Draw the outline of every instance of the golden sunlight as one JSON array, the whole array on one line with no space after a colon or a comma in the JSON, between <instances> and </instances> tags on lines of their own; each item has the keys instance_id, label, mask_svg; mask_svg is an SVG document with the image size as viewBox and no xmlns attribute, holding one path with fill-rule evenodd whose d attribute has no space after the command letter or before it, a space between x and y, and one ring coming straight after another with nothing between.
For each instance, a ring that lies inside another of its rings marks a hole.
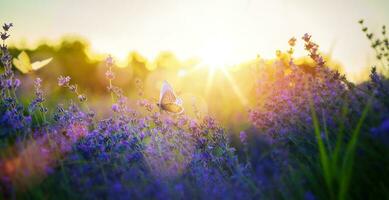
<instances>
[{"instance_id":1,"label":"golden sunlight","mask_svg":"<svg viewBox=\"0 0 389 200\"><path fill-rule=\"evenodd\" d=\"M220 38L214 38L206 43L201 50L200 54L200 59L202 63L208 67L213 68L223 68L233 64L238 61L237 60L235 56L234 58L233 49L233 45L227 40L223 40Z\"/></svg>"},{"instance_id":2,"label":"golden sunlight","mask_svg":"<svg viewBox=\"0 0 389 200\"><path fill-rule=\"evenodd\" d=\"M302 0L165 0L161 1L143 0L82 1L60 0L0 0L0 128L0 199L262 199L389 199L389 156L389 119L389 0L332 0L324 1Z\"/></svg>"}]
</instances>

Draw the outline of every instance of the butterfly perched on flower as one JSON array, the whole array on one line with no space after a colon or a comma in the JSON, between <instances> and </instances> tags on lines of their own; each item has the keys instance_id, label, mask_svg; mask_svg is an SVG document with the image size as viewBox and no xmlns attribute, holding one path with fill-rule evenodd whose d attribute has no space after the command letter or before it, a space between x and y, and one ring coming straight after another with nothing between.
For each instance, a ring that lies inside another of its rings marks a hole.
<instances>
[{"instance_id":1,"label":"butterfly perched on flower","mask_svg":"<svg viewBox=\"0 0 389 200\"><path fill-rule=\"evenodd\" d=\"M160 109L172 113L179 114L183 112L184 110L182 106L182 101L181 99L177 97L169 83L167 81L163 81L161 89L160 94L159 102L157 104Z\"/></svg>"},{"instance_id":2,"label":"butterfly perched on flower","mask_svg":"<svg viewBox=\"0 0 389 200\"><path fill-rule=\"evenodd\" d=\"M51 62L52 58L49 58L41 61L37 61L33 63L32 64L28 55L25 51L22 51L18 56L18 57L13 59L13 63L16 68L24 74L29 73L33 71L36 71L43 67Z\"/></svg>"}]
</instances>

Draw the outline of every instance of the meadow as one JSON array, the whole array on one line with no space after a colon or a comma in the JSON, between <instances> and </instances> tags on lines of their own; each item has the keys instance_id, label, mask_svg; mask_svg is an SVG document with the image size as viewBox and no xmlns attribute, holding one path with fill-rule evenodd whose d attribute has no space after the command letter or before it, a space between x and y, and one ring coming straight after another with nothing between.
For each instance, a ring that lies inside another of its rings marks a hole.
<instances>
[{"instance_id":1,"label":"meadow","mask_svg":"<svg viewBox=\"0 0 389 200\"><path fill-rule=\"evenodd\" d=\"M357 83L350 81L339 64L320 51L319 46L308 33L285 41L289 49L277 51L273 59L258 57L229 68L203 67L195 60L180 61L170 52L163 52L154 61L150 61L135 52L131 53L125 66L117 63L110 55L90 55L87 43L81 39L68 38L56 45L42 44L35 49L20 49L7 45L7 39L12 36L13 24L5 23L2 27L0 95L0 199L307 199L389 199L389 44L385 26L377 33L372 33L361 19L361 36L365 35L377 57L377 65L369 67L368 78ZM181 103L175 102L184 112L177 112L161 107L160 90L165 80L170 83ZM15 66L23 51L32 61L53 57L45 67L24 72ZM307 57L294 57L294 52L299 44L305 49Z\"/></svg>"}]
</instances>

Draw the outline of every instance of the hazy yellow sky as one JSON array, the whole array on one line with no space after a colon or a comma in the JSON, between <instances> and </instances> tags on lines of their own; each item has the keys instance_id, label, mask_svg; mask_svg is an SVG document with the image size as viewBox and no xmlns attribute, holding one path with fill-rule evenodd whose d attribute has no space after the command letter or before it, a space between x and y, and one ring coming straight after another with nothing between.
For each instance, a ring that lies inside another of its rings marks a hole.
<instances>
[{"instance_id":1,"label":"hazy yellow sky","mask_svg":"<svg viewBox=\"0 0 389 200\"><path fill-rule=\"evenodd\" d=\"M345 65L348 72L364 67L373 60L373 55L357 21L363 17L371 29L379 31L382 24L389 24L389 0L329 0L325 1L303 0L277 0L271 1L251 0L121 0L19 0L0 0L0 21L14 22L15 26L12 32L12 42L17 45L22 39L30 45L43 38L54 40L65 34L77 34L89 39L93 49L102 53L110 53L119 57L125 57L129 51L136 50L147 57L152 58L161 51L166 50L172 51L182 59L197 57L211 63L220 64L232 64L254 58L258 53L263 57L273 58L276 49L286 49L288 39L292 36L300 37L305 32L312 34L315 41L319 43L322 50L327 51L333 48L333 57Z\"/></svg>"}]
</instances>

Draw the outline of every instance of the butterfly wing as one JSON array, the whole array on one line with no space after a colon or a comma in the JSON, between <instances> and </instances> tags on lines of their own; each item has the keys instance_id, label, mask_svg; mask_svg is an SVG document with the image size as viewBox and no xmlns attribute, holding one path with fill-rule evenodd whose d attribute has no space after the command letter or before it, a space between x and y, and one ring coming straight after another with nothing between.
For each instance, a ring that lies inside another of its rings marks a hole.
<instances>
[{"instance_id":1,"label":"butterfly wing","mask_svg":"<svg viewBox=\"0 0 389 200\"><path fill-rule=\"evenodd\" d=\"M41 61L37 61L31 64L32 70L36 70L34 71L38 70L51 62L52 58L49 58Z\"/></svg>"},{"instance_id":2,"label":"butterfly wing","mask_svg":"<svg viewBox=\"0 0 389 200\"><path fill-rule=\"evenodd\" d=\"M33 70L32 69L32 68L29 57L25 51L22 51L18 56L18 58L14 58L13 61L14 66L20 71L25 74Z\"/></svg>"},{"instance_id":3,"label":"butterfly wing","mask_svg":"<svg viewBox=\"0 0 389 200\"><path fill-rule=\"evenodd\" d=\"M169 84L168 85L167 81L164 81L162 85L161 90L159 104L164 104L175 103L177 98L173 91L173 90Z\"/></svg>"},{"instance_id":4,"label":"butterfly wing","mask_svg":"<svg viewBox=\"0 0 389 200\"><path fill-rule=\"evenodd\" d=\"M178 104L174 103L170 103L168 104L162 104L161 107L163 110L173 113L179 114L183 112L184 110L182 106Z\"/></svg>"},{"instance_id":5,"label":"butterfly wing","mask_svg":"<svg viewBox=\"0 0 389 200\"><path fill-rule=\"evenodd\" d=\"M159 104L163 110L173 113L177 113L178 114L183 112L184 110L182 106L182 100L176 97L176 96L172 88L168 83L167 81L164 81L162 85L161 91Z\"/></svg>"}]
</instances>

